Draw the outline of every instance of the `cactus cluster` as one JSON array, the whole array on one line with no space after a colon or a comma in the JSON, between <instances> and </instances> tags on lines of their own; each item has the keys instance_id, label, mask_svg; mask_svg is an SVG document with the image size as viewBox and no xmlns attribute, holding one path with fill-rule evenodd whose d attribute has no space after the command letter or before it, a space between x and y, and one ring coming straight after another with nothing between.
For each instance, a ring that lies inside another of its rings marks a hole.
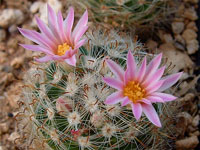
<instances>
[{"instance_id":1,"label":"cactus cluster","mask_svg":"<svg viewBox=\"0 0 200 150\"><path fill-rule=\"evenodd\" d=\"M82 9L79 8L88 8L90 17L92 18L92 21L105 26L111 25L118 28L127 29L146 29L153 28L154 25L160 23L160 22L165 20L164 18L168 17L174 10L172 5L178 1L172 3L168 0L94 0L81 0L79 1L71 1L71 2L74 6L78 6L77 11Z\"/></svg>"},{"instance_id":2,"label":"cactus cluster","mask_svg":"<svg viewBox=\"0 0 200 150\"><path fill-rule=\"evenodd\" d=\"M111 88L102 81L102 76L114 76L106 65L105 60L109 58L117 62L125 68L126 56L130 48L139 64L142 58L147 55L142 49L142 45L136 42L124 37L113 31L109 31L99 30L94 32L90 30L86 35L88 38L88 42L80 48L77 57L77 66L73 67L64 63L52 61L47 63L41 64L34 63L31 69L24 75L25 84L23 88L23 96L19 103L21 107L21 112L14 117L18 120L18 127L21 132L21 142L25 144L22 146L29 150L33 149L62 150L97 150L122 149L126 150L141 149L158 149L162 146L166 146L171 140L170 136L173 135L171 128L173 126L172 111L168 111L168 105L164 104L154 104L163 124L163 128L158 128L151 124L144 115L138 122L134 117L130 106L122 107L118 104L114 105L108 105L104 104L106 97L113 93L113 89Z\"/></svg>"}]
</instances>

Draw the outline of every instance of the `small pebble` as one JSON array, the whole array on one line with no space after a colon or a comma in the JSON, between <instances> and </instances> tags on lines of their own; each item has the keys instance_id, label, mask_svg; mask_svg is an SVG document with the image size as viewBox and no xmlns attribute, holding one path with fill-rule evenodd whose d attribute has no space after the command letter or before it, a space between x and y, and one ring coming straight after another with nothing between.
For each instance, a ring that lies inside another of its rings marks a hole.
<instances>
[{"instance_id":1,"label":"small pebble","mask_svg":"<svg viewBox=\"0 0 200 150\"><path fill-rule=\"evenodd\" d=\"M196 147L199 143L198 137L196 136L191 136L193 137L189 137L181 140L176 141L175 145L176 143L176 146L177 150L190 150Z\"/></svg>"},{"instance_id":2,"label":"small pebble","mask_svg":"<svg viewBox=\"0 0 200 150\"><path fill-rule=\"evenodd\" d=\"M197 38L197 34L194 30L190 29L187 29L183 32L182 37L185 39L186 43L187 43L192 40L195 40Z\"/></svg>"},{"instance_id":3,"label":"small pebble","mask_svg":"<svg viewBox=\"0 0 200 150\"><path fill-rule=\"evenodd\" d=\"M194 21L198 19L198 18L197 14L194 8L189 8L185 10L184 13L184 17L190 20Z\"/></svg>"},{"instance_id":4,"label":"small pebble","mask_svg":"<svg viewBox=\"0 0 200 150\"><path fill-rule=\"evenodd\" d=\"M197 52L199 48L199 42L195 39L193 40L191 40L187 42L187 50L189 55L193 54Z\"/></svg>"},{"instance_id":5,"label":"small pebble","mask_svg":"<svg viewBox=\"0 0 200 150\"><path fill-rule=\"evenodd\" d=\"M184 29L184 23L182 22L173 22L172 25L172 29L175 34L180 34Z\"/></svg>"}]
</instances>

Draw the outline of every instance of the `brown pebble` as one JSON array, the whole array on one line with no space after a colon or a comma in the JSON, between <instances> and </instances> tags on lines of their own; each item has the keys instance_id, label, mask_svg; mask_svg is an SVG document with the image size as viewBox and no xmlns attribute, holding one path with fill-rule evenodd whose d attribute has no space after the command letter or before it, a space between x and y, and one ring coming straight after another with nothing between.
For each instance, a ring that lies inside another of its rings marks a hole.
<instances>
[{"instance_id":1,"label":"brown pebble","mask_svg":"<svg viewBox=\"0 0 200 150\"><path fill-rule=\"evenodd\" d=\"M194 148L198 145L199 141L197 136L191 136L193 137L189 137L181 140L176 141L175 145L176 143L176 146L177 150L190 150Z\"/></svg>"}]
</instances>

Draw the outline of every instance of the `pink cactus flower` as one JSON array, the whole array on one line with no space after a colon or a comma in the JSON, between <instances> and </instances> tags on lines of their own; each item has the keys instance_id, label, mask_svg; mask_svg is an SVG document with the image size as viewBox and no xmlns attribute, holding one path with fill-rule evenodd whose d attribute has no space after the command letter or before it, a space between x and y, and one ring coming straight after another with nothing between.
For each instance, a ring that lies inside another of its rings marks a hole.
<instances>
[{"instance_id":1,"label":"pink cactus flower","mask_svg":"<svg viewBox=\"0 0 200 150\"><path fill-rule=\"evenodd\" d=\"M176 97L172 95L161 92L174 85L178 81L181 76L182 72L170 75L162 78L165 68L165 66L158 68L161 62L162 54L160 54L153 59L147 66L146 63L146 56L143 60L141 65L138 67L130 50L127 56L127 68L125 71L117 64L110 60L105 61L112 72L113 72L116 77L117 78L103 77L104 82L113 88L117 89L118 91L112 94L105 99L105 104L116 104L120 102L122 106L129 104L131 105L133 114L137 120L139 120L143 112L152 123L160 128L161 126L160 120L152 104L153 103L161 102L162 103L172 101L176 99Z\"/></svg>"},{"instance_id":2,"label":"pink cactus flower","mask_svg":"<svg viewBox=\"0 0 200 150\"><path fill-rule=\"evenodd\" d=\"M39 62L46 62L50 60L53 60L64 61L70 65L75 66L76 64L76 55L75 55L77 52L79 47L80 47L85 43L86 39L81 39L82 36L86 31L88 27L87 25L88 21L88 14L87 9L77 24L72 33L72 28L74 21L74 11L73 7L69 8L69 12L67 17L64 21L60 10L57 15L49 5L48 6L48 26L41 20L37 17L36 18L37 23L41 33L36 32L36 31L18 28L22 35L29 39L38 44L39 45L31 45L21 44L21 46L28 50L44 52L47 55L41 58L37 59L35 59Z\"/></svg>"}]
</instances>

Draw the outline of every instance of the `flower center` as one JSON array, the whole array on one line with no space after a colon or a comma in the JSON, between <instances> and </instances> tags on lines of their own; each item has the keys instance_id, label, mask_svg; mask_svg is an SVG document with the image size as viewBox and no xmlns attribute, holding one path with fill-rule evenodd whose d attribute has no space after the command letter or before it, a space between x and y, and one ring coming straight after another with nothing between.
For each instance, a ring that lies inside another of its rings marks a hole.
<instances>
[{"instance_id":1,"label":"flower center","mask_svg":"<svg viewBox=\"0 0 200 150\"><path fill-rule=\"evenodd\" d=\"M146 93L144 89L140 86L140 84L134 81L130 81L124 88L123 92L124 96L126 96L134 103L135 103L139 100L140 100L145 97Z\"/></svg>"},{"instance_id":2,"label":"flower center","mask_svg":"<svg viewBox=\"0 0 200 150\"><path fill-rule=\"evenodd\" d=\"M57 55L62 56L64 55L66 51L70 50L70 46L66 43L65 43L61 45L58 45L57 51Z\"/></svg>"}]
</instances>

